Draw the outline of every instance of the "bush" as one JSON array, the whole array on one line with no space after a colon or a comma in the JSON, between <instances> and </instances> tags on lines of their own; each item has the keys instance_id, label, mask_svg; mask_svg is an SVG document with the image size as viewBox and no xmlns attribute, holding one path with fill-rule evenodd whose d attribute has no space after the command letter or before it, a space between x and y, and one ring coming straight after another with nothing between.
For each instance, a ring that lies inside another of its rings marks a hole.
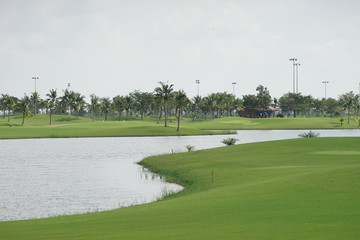
<instances>
[{"instance_id":1,"label":"bush","mask_svg":"<svg viewBox=\"0 0 360 240\"><path fill-rule=\"evenodd\" d=\"M301 134L299 134L299 137L306 138L311 138L318 137L319 135L319 133L312 132L311 129L310 131L306 133L307 132L305 132Z\"/></svg>"},{"instance_id":2,"label":"bush","mask_svg":"<svg viewBox=\"0 0 360 240\"><path fill-rule=\"evenodd\" d=\"M275 116L278 118L284 118L284 115L281 113L279 113Z\"/></svg>"},{"instance_id":3,"label":"bush","mask_svg":"<svg viewBox=\"0 0 360 240\"><path fill-rule=\"evenodd\" d=\"M185 146L188 152L189 152L193 151L195 147L191 145L187 145Z\"/></svg>"},{"instance_id":4,"label":"bush","mask_svg":"<svg viewBox=\"0 0 360 240\"><path fill-rule=\"evenodd\" d=\"M228 139L223 139L221 142L226 145L228 146L232 145L236 145L235 144L238 140L239 139L231 138L226 138Z\"/></svg>"}]
</instances>

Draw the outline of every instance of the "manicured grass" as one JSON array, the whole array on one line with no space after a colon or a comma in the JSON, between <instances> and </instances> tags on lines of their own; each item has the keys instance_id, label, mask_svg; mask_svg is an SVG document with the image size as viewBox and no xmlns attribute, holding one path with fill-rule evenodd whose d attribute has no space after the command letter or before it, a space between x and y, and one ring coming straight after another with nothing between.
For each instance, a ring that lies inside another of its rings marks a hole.
<instances>
[{"instance_id":1,"label":"manicured grass","mask_svg":"<svg viewBox=\"0 0 360 240\"><path fill-rule=\"evenodd\" d=\"M166 175L167 179L184 184L186 189L159 202L99 213L26 221L4 222L0 223L0 239L162 239L250 239L290 239L294 240L314 239L318 240L359 239L360 233L360 161L359 138L310 138L248 144L178 154L157 156L145 159L142 163L153 171Z\"/></svg>"},{"instance_id":2,"label":"manicured grass","mask_svg":"<svg viewBox=\"0 0 360 240\"><path fill-rule=\"evenodd\" d=\"M61 115L53 115L53 124L49 127L49 116L44 114L39 114L34 117L27 118L24 126L20 126L21 122L21 116L16 116L12 117L10 122L7 122L7 118L0 118L0 139L23 138L43 138L66 137L104 137L127 136L158 136L181 135L191 135L222 134L230 132L212 132L207 130L234 130L269 129L337 129L358 128L358 125L354 117L349 124L345 123L341 128L338 118L326 118L322 117L316 118L280 118L254 119L235 117L227 117L203 121L194 121L184 118L181 123L180 132L176 132L176 128L177 124L175 118L169 118L168 127L163 127L163 122L156 124L155 118L147 118L144 120L133 118L129 120L117 121L105 121L97 119L94 123L90 118L81 117L77 118L73 116Z\"/></svg>"},{"instance_id":3,"label":"manicured grass","mask_svg":"<svg viewBox=\"0 0 360 240\"><path fill-rule=\"evenodd\" d=\"M24 126L20 126L21 122L21 117L15 115L9 123L6 119L0 119L0 139L29 138L52 138L59 137L63 138L72 137L106 137L129 136L144 136L193 135L207 135L228 133L228 131L220 132L214 132L188 127L181 127L179 132L176 131L176 124L173 122L169 122L169 127L164 127L162 123L158 124L153 120L109 121L98 120L93 122L90 118L78 118L71 116L67 116L57 115L53 116L53 121L52 125L49 125L48 115L39 115L31 118L27 118Z\"/></svg>"},{"instance_id":4,"label":"manicured grass","mask_svg":"<svg viewBox=\"0 0 360 240\"><path fill-rule=\"evenodd\" d=\"M306 118L302 117L294 118L269 118L255 119L249 118L229 117L224 118L216 119L208 121L202 121L196 122L191 124L192 127L202 129L228 129L239 130L280 129L347 129L351 129L358 128L358 124L355 120L355 118L351 118L350 122L351 123L347 124L347 120L344 121L343 126L340 126L340 122L338 118L322 117L318 117ZM186 123L185 126L187 126L191 123Z\"/></svg>"}]
</instances>

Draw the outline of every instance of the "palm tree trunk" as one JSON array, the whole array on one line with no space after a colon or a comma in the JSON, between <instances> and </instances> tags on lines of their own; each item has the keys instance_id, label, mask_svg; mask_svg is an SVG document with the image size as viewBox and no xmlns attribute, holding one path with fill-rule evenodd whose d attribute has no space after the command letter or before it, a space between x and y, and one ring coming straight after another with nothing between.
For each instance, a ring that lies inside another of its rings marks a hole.
<instances>
[{"instance_id":1,"label":"palm tree trunk","mask_svg":"<svg viewBox=\"0 0 360 240\"><path fill-rule=\"evenodd\" d=\"M163 126L167 127L167 103L166 101L164 105L165 119L165 125Z\"/></svg>"},{"instance_id":2,"label":"palm tree trunk","mask_svg":"<svg viewBox=\"0 0 360 240\"><path fill-rule=\"evenodd\" d=\"M21 123L22 127L24 124L25 116L25 112L23 112L22 121L22 125Z\"/></svg>"},{"instance_id":3,"label":"palm tree trunk","mask_svg":"<svg viewBox=\"0 0 360 240\"><path fill-rule=\"evenodd\" d=\"M50 120L49 125L53 124L52 123L52 112L50 108Z\"/></svg>"},{"instance_id":4,"label":"palm tree trunk","mask_svg":"<svg viewBox=\"0 0 360 240\"><path fill-rule=\"evenodd\" d=\"M181 112L181 108L179 108L178 111L177 117L176 115L178 121L176 122L178 123L177 126L177 131L179 131L180 125Z\"/></svg>"},{"instance_id":5,"label":"palm tree trunk","mask_svg":"<svg viewBox=\"0 0 360 240\"><path fill-rule=\"evenodd\" d=\"M349 124L350 114L350 107L348 110L348 119L347 123Z\"/></svg>"}]
</instances>

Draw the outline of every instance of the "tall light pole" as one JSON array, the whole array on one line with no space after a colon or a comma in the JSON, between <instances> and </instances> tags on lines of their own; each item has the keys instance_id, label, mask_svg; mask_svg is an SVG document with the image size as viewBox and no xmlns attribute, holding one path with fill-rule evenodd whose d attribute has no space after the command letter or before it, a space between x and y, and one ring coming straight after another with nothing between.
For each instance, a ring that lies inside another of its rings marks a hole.
<instances>
[{"instance_id":1,"label":"tall light pole","mask_svg":"<svg viewBox=\"0 0 360 240\"><path fill-rule=\"evenodd\" d=\"M299 83L298 78L298 66L302 65L301 64L297 62L295 63L296 69L296 93L300 93L298 91L298 81Z\"/></svg>"},{"instance_id":2,"label":"tall light pole","mask_svg":"<svg viewBox=\"0 0 360 240\"><path fill-rule=\"evenodd\" d=\"M200 80L195 80L197 85L197 96L199 96L199 90Z\"/></svg>"},{"instance_id":3,"label":"tall light pole","mask_svg":"<svg viewBox=\"0 0 360 240\"><path fill-rule=\"evenodd\" d=\"M328 81L322 81L323 84L324 82L325 88L325 101L327 98L327 84L330 82Z\"/></svg>"},{"instance_id":4,"label":"tall light pole","mask_svg":"<svg viewBox=\"0 0 360 240\"><path fill-rule=\"evenodd\" d=\"M35 116L37 111L36 106L36 102L37 98L36 100L37 90L36 81L40 78L38 77L32 77L32 78L35 82L35 90L34 95L35 93L34 98L34 114Z\"/></svg>"},{"instance_id":5,"label":"tall light pole","mask_svg":"<svg viewBox=\"0 0 360 240\"><path fill-rule=\"evenodd\" d=\"M296 58L290 58L289 60L293 62L293 93L295 93L295 64L297 60Z\"/></svg>"},{"instance_id":6,"label":"tall light pole","mask_svg":"<svg viewBox=\"0 0 360 240\"><path fill-rule=\"evenodd\" d=\"M40 78L38 77L32 77L32 78L35 82L35 92L37 92L37 89L36 80Z\"/></svg>"},{"instance_id":7,"label":"tall light pole","mask_svg":"<svg viewBox=\"0 0 360 240\"><path fill-rule=\"evenodd\" d=\"M236 82L232 82L233 90L233 94L235 97L234 91L234 87L235 89Z\"/></svg>"}]
</instances>

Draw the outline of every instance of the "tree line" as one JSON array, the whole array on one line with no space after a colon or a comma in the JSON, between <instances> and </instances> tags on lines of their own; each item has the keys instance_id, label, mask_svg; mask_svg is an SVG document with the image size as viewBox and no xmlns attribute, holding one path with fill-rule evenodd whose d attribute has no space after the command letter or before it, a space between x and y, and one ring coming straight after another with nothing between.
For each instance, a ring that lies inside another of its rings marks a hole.
<instances>
[{"instance_id":1,"label":"tree line","mask_svg":"<svg viewBox=\"0 0 360 240\"><path fill-rule=\"evenodd\" d=\"M34 92L20 99L8 94L1 94L0 102L3 118L7 117L9 122L13 113L22 113L22 126L26 117L42 113L49 114L49 124L52 125L52 114L58 114L80 116L87 116L93 119L101 117L107 121L110 114L120 120L136 115L142 119L146 116L156 117L157 124L164 117L164 125L167 126L169 115L176 117L179 132L180 120L185 115L193 120L200 119L217 118L236 115L248 117L281 117L286 116L296 117L300 115L305 116L318 116L322 115L339 116L346 112L349 120L351 114L359 114L359 95L350 92L340 95L338 99L330 98L315 99L310 95L304 95L300 93L286 93L279 98L272 98L268 89L260 84L256 89L256 94L245 95L240 99L229 93L225 92L212 93L204 97L196 96L191 99L187 96L186 92L182 90L175 91L173 84L159 82L159 86L155 88L153 92L143 92L136 90L124 96L118 95L112 98L98 96L91 93L89 102L85 102L85 96L80 93L68 89L62 90L62 95L55 89L50 89L45 98L41 98L38 92Z\"/></svg>"}]
</instances>

